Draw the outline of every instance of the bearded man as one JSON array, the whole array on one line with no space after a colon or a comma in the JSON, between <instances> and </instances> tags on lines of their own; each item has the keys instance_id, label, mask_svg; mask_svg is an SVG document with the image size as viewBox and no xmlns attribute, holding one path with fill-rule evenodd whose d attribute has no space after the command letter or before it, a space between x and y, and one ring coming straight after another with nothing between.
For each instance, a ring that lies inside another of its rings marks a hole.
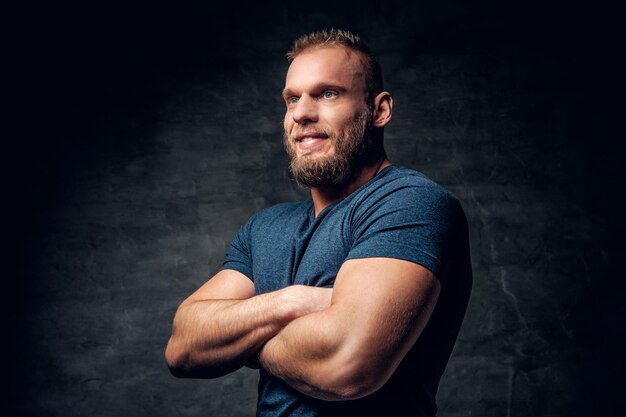
<instances>
[{"instance_id":1,"label":"bearded man","mask_svg":"<svg viewBox=\"0 0 626 417\"><path fill-rule=\"evenodd\" d=\"M391 121L393 102L390 92L384 91L380 67L368 48L352 33L334 29L315 32L297 39L288 55L291 62L282 94L286 105L284 143L296 182L310 189L312 197L302 202L280 204L258 212L243 225L231 243L221 270L178 307L165 357L174 376L216 378L245 366L260 369L257 416L435 416L438 384L450 356L467 307L472 279L466 219L457 198L419 172L390 164L383 147L383 128Z\"/></svg>"}]
</instances>

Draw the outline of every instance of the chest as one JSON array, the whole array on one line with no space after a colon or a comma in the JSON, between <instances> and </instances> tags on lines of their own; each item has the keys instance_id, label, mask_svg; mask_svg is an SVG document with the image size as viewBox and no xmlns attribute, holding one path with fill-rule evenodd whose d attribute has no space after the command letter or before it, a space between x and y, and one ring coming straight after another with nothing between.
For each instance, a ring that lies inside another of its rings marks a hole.
<instances>
[{"instance_id":1,"label":"chest","mask_svg":"<svg viewBox=\"0 0 626 417\"><path fill-rule=\"evenodd\" d=\"M309 216L301 216L294 218L278 218L271 222L259 226L253 233L251 249L253 274L257 293L270 292L291 285L298 284L325 287L331 287L339 270L350 250L352 239L350 235L349 217L342 210L323 214L314 219Z\"/></svg>"}]
</instances>

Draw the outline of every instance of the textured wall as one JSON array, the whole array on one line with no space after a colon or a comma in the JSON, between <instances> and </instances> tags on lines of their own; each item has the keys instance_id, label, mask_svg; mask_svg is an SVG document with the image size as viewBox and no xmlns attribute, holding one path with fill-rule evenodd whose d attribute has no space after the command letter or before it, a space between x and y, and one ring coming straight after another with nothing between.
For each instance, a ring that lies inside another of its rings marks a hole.
<instances>
[{"instance_id":1,"label":"textured wall","mask_svg":"<svg viewBox=\"0 0 626 417\"><path fill-rule=\"evenodd\" d=\"M347 4L255 8L243 3L223 7L225 11L168 9L39 10L21 28L19 58L23 66L15 106L26 110L18 120L21 134L7 144L11 202L8 228L18 253L10 255L2 325L9 338L9 413L16 415L85 416L248 416L254 414L256 373L243 370L217 380L179 380L170 376L162 357L176 305L215 272L236 229L253 212L274 203L306 197L290 180L280 140L283 107L279 94L287 64L282 56L295 36L325 26L343 26L361 34L380 58L388 90L394 95L394 119L386 132L388 153L394 163L420 170L459 196L469 217L475 284L467 318L439 392L440 416L531 416L615 415L624 408L623 307L624 286L617 265L624 227L616 200L623 191L621 150L605 118L614 108L601 93L610 84L611 66L602 64L609 42L594 43L601 27L586 10L559 7L501 6L480 1L470 5L459 1L420 3L370 1Z\"/></svg>"}]
</instances>

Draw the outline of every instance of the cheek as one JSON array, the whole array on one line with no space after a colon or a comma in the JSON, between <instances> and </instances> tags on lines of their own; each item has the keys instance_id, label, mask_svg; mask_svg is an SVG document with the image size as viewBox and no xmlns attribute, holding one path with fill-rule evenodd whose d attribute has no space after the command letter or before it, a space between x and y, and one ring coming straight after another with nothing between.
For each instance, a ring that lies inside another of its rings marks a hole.
<instances>
[{"instance_id":1,"label":"cheek","mask_svg":"<svg viewBox=\"0 0 626 417\"><path fill-rule=\"evenodd\" d=\"M343 130L347 126L351 124L356 116L352 111L345 111L337 110L335 111L329 112L325 115L324 120L335 129Z\"/></svg>"},{"instance_id":2,"label":"cheek","mask_svg":"<svg viewBox=\"0 0 626 417\"><path fill-rule=\"evenodd\" d=\"M287 112L284 117L283 123L283 127L285 131L288 131L292 123L290 122L291 118L289 112Z\"/></svg>"}]
</instances>

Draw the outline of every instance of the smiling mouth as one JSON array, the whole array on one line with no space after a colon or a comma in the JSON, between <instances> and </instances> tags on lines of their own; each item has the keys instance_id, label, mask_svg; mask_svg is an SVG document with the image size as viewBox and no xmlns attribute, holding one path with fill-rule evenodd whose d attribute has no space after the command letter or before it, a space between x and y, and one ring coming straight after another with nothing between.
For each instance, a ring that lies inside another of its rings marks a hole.
<instances>
[{"instance_id":1,"label":"smiling mouth","mask_svg":"<svg viewBox=\"0 0 626 417\"><path fill-rule=\"evenodd\" d=\"M329 139L329 135L322 131L310 131L306 132L300 132L292 136L294 140L297 148L302 152L306 154L311 152L324 143Z\"/></svg>"},{"instance_id":2,"label":"smiling mouth","mask_svg":"<svg viewBox=\"0 0 626 417\"><path fill-rule=\"evenodd\" d=\"M299 139L298 139L295 141L302 143L311 143L315 141L324 140L328 139L327 138L319 137L307 137Z\"/></svg>"},{"instance_id":3,"label":"smiling mouth","mask_svg":"<svg viewBox=\"0 0 626 417\"><path fill-rule=\"evenodd\" d=\"M328 139L329 137L328 135L322 132L302 132L304 133L300 133L295 136L295 140L298 142L308 142L316 140L324 139Z\"/></svg>"},{"instance_id":4,"label":"smiling mouth","mask_svg":"<svg viewBox=\"0 0 626 417\"><path fill-rule=\"evenodd\" d=\"M308 154L315 151L319 147L323 146L327 141L330 136L322 132L303 132L295 135L295 145L298 150L303 154Z\"/></svg>"}]
</instances>

